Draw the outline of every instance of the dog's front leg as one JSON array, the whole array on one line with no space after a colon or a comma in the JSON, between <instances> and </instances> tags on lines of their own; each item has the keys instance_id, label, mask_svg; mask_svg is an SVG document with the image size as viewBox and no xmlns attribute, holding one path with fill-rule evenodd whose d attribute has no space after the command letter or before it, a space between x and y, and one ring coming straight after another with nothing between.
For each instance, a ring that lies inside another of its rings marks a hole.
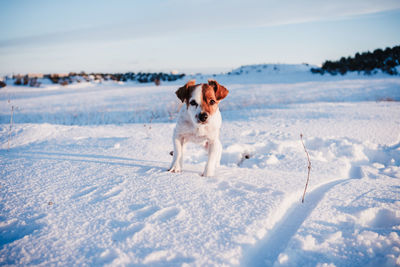
<instances>
[{"instance_id":1,"label":"dog's front leg","mask_svg":"<svg viewBox=\"0 0 400 267\"><path fill-rule=\"evenodd\" d=\"M214 176L216 166L218 166L221 158L222 148L221 142L218 139L213 142L209 143L208 152L208 159L203 175L208 177L210 176Z\"/></svg>"},{"instance_id":2,"label":"dog's front leg","mask_svg":"<svg viewBox=\"0 0 400 267\"><path fill-rule=\"evenodd\" d=\"M181 172L182 168L183 160L183 138L174 137L173 141L174 145L173 161L172 162L171 166L168 171L171 172Z\"/></svg>"}]
</instances>

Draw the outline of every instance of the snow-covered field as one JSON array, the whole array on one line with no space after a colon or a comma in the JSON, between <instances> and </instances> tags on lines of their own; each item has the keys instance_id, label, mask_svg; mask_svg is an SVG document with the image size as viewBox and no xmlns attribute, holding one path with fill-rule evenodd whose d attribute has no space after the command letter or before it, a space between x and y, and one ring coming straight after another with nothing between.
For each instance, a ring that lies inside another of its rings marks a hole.
<instances>
[{"instance_id":1,"label":"snow-covered field","mask_svg":"<svg viewBox=\"0 0 400 267\"><path fill-rule=\"evenodd\" d=\"M300 68L295 73L285 72L278 73L258 71L214 77L230 90L230 95L220 103L223 120L221 135L223 150L221 165L215 177L206 178L199 176L206 162L206 153L195 145L188 146L185 154L184 171L178 175L165 172L171 163L172 135L179 102L173 92L188 79L160 86L110 83L81 83L64 87L48 84L38 88L8 86L0 90L0 265L127 266L354 266L400 266L400 103L400 78L381 75L372 76L352 75L336 77L313 76ZM310 182L304 204L300 202L307 176L307 160L300 138L301 133L310 156L312 165ZM9 152L8 147L11 109L14 105L13 123ZM205 77L198 77L198 82L205 81Z\"/></svg>"}]
</instances>

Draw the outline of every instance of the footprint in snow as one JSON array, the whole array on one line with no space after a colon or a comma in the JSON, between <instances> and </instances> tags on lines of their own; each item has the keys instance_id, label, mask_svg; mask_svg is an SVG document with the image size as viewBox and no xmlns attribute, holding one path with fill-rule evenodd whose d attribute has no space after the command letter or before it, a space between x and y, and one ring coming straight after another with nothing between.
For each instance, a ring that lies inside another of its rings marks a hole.
<instances>
[{"instance_id":1,"label":"footprint in snow","mask_svg":"<svg viewBox=\"0 0 400 267\"><path fill-rule=\"evenodd\" d=\"M369 208L362 211L358 214L359 220L357 221L361 226L373 228L378 228L387 229L396 228L400 226L400 214L394 210L383 208Z\"/></svg>"},{"instance_id":2,"label":"footprint in snow","mask_svg":"<svg viewBox=\"0 0 400 267\"><path fill-rule=\"evenodd\" d=\"M4 245L11 243L17 240L22 239L26 236L34 234L39 232L45 225L41 222L38 221L45 217L45 214L40 214L32 218L20 219L15 219L17 218L7 220L0 222L0 249Z\"/></svg>"},{"instance_id":3,"label":"footprint in snow","mask_svg":"<svg viewBox=\"0 0 400 267\"><path fill-rule=\"evenodd\" d=\"M154 219L161 222L165 222L170 220L174 218L179 216L182 210L176 207L170 207L168 208L164 208L160 210L154 214Z\"/></svg>"},{"instance_id":4,"label":"footprint in snow","mask_svg":"<svg viewBox=\"0 0 400 267\"><path fill-rule=\"evenodd\" d=\"M100 202L104 201L108 199L113 198L119 195L123 190L118 187L114 187L112 188L104 193L104 194L98 196L90 201L90 203L94 204Z\"/></svg>"},{"instance_id":5,"label":"footprint in snow","mask_svg":"<svg viewBox=\"0 0 400 267\"><path fill-rule=\"evenodd\" d=\"M217 188L222 191L228 190L230 187L229 183L225 181L224 181L220 183L219 183Z\"/></svg>"},{"instance_id":6,"label":"footprint in snow","mask_svg":"<svg viewBox=\"0 0 400 267\"><path fill-rule=\"evenodd\" d=\"M85 188L78 192L71 196L73 197L70 198L75 199L80 198L90 194L91 193L97 189L97 187L87 187L89 188Z\"/></svg>"},{"instance_id":7,"label":"footprint in snow","mask_svg":"<svg viewBox=\"0 0 400 267\"><path fill-rule=\"evenodd\" d=\"M131 225L128 227L123 228L112 235L112 239L113 241L122 242L140 232L144 227L144 225L140 223L139 224L135 224Z\"/></svg>"},{"instance_id":8,"label":"footprint in snow","mask_svg":"<svg viewBox=\"0 0 400 267\"><path fill-rule=\"evenodd\" d=\"M108 223L108 226L114 229L118 229L126 227L128 227L131 223L127 221L126 221L113 220Z\"/></svg>"},{"instance_id":9,"label":"footprint in snow","mask_svg":"<svg viewBox=\"0 0 400 267\"><path fill-rule=\"evenodd\" d=\"M235 186L237 189L241 189L247 191L257 193L265 193L271 190L261 187L259 187L249 184L241 182L239 182L235 184Z\"/></svg>"},{"instance_id":10,"label":"footprint in snow","mask_svg":"<svg viewBox=\"0 0 400 267\"><path fill-rule=\"evenodd\" d=\"M246 192L240 189L234 188L228 183L228 182L224 181L220 183L219 182L217 189L221 191L222 194L226 194L233 198L244 197L248 194Z\"/></svg>"},{"instance_id":11,"label":"footprint in snow","mask_svg":"<svg viewBox=\"0 0 400 267\"><path fill-rule=\"evenodd\" d=\"M129 206L129 208L131 211L135 211L143 208L146 206L143 204L133 204Z\"/></svg>"},{"instance_id":12,"label":"footprint in snow","mask_svg":"<svg viewBox=\"0 0 400 267\"><path fill-rule=\"evenodd\" d=\"M235 183L232 187L228 182L224 181L218 184L217 188L222 191L230 191L234 190L235 192L239 192L239 191L243 193L247 192L254 193L265 193L271 190L268 189L263 187L258 187L254 185L246 183L240 182Z\"/></svg>"},{"instance_id":13,"label":"footprint in snow","mask_svg":"<svg viewBox=\"0 0 400 267\"><path fill-rule=\"evenodd\" d=\"M144 207L135 211L135 215L133 216L136 217L138 219L145 219L151 216L155 213L160 210L160 208L156 206L146 206L148 207Z\"/></svg>"},{"instance_id":14,"label":"footprint in snow","mask_svg":"<svg viewBox=\"0 0 400 267\"><path fill-rule=\"evenodd\" d=\"M130 207L133 212L133 216L130 218L133 220L144 220L152 222L166 222L176 217L180 216L181 213L182 215L182 210L180 208L174 207L160 208L156 206L144 206L140 204L135 204Z\"/></svg>"}]
</instances>

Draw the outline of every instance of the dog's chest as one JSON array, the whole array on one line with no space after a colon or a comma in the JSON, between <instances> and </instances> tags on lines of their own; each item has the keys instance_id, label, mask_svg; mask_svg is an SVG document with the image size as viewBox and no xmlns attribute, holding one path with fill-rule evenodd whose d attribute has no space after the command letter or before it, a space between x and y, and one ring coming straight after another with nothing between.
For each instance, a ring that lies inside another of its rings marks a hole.
<instances>
[{"instance_id":1,"label":"dog's chest","mask_svg":"<svg viewBox=\"0 0 400 267\"><path fill-rule=\"evenodd\" d=\"M194 128L195 127L190 127L186 128L186 131L181 132L182 137L187 141L193 142L196 143L202 143L208 140L210 140L210 130L209 126L203 126L202 124L202 126Z\"/></svg>"},{"instance_id":2,"label":"dog's chest","mask_svg":"<svg viewBox=\"0 0 400 267\"><path fill-rule=\"evenodd\" d=\"M207 138L208 135L210 130L208 126L204 126L202 125L198 127L193 131L195 132L195 136L199 138L205 138L203 137Z\"/></svg>"},{"instance_id":3,"label":"dog's chest","mask_svg":"<svg viewBox=\"0 0 400 267\"><path fill-rule=\"evenodd\" d=\"M219 134L219 129L221 124L221 120L219 112L218 112L208 119L208 123L205 124L193 123L193 121L189 114L185 110L181 111L175 130L174 135L183 138L186 142L203 143L206 141L211 141L217 139Z\"/></svg>"}]
</instances>

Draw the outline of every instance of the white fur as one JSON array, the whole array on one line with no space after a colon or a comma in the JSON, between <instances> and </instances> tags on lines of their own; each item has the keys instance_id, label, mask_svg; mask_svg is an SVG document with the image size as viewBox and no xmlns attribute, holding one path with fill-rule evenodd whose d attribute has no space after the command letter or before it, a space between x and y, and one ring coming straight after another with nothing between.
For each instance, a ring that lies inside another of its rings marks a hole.
<instances>
[{"instance_id":1,"label":"white fur","mask_svg":"<svg viewBox=\"0 0 400 267\"><path fill-rule=\"evenodd\" d=\"M201 111L202 88L200 84L193 92L191 97L189 103L194 100L198 103L197 107L189 104L189 106L183 105L179 113L178 120L174 132L173 137L174 151L172 164L169 170L171 172L181 172L182 170L183 155L184 145L188 142L192 142L204 145L208 150L208 160L204 171L203 176L214 176L216 167L219 166L222 152L222 146L219 137L219 133L222 121L221 114L218 108L213 115L208 117L207 122L203 124L198 122L198 116Z\"/></svg>"}]
</instances>

